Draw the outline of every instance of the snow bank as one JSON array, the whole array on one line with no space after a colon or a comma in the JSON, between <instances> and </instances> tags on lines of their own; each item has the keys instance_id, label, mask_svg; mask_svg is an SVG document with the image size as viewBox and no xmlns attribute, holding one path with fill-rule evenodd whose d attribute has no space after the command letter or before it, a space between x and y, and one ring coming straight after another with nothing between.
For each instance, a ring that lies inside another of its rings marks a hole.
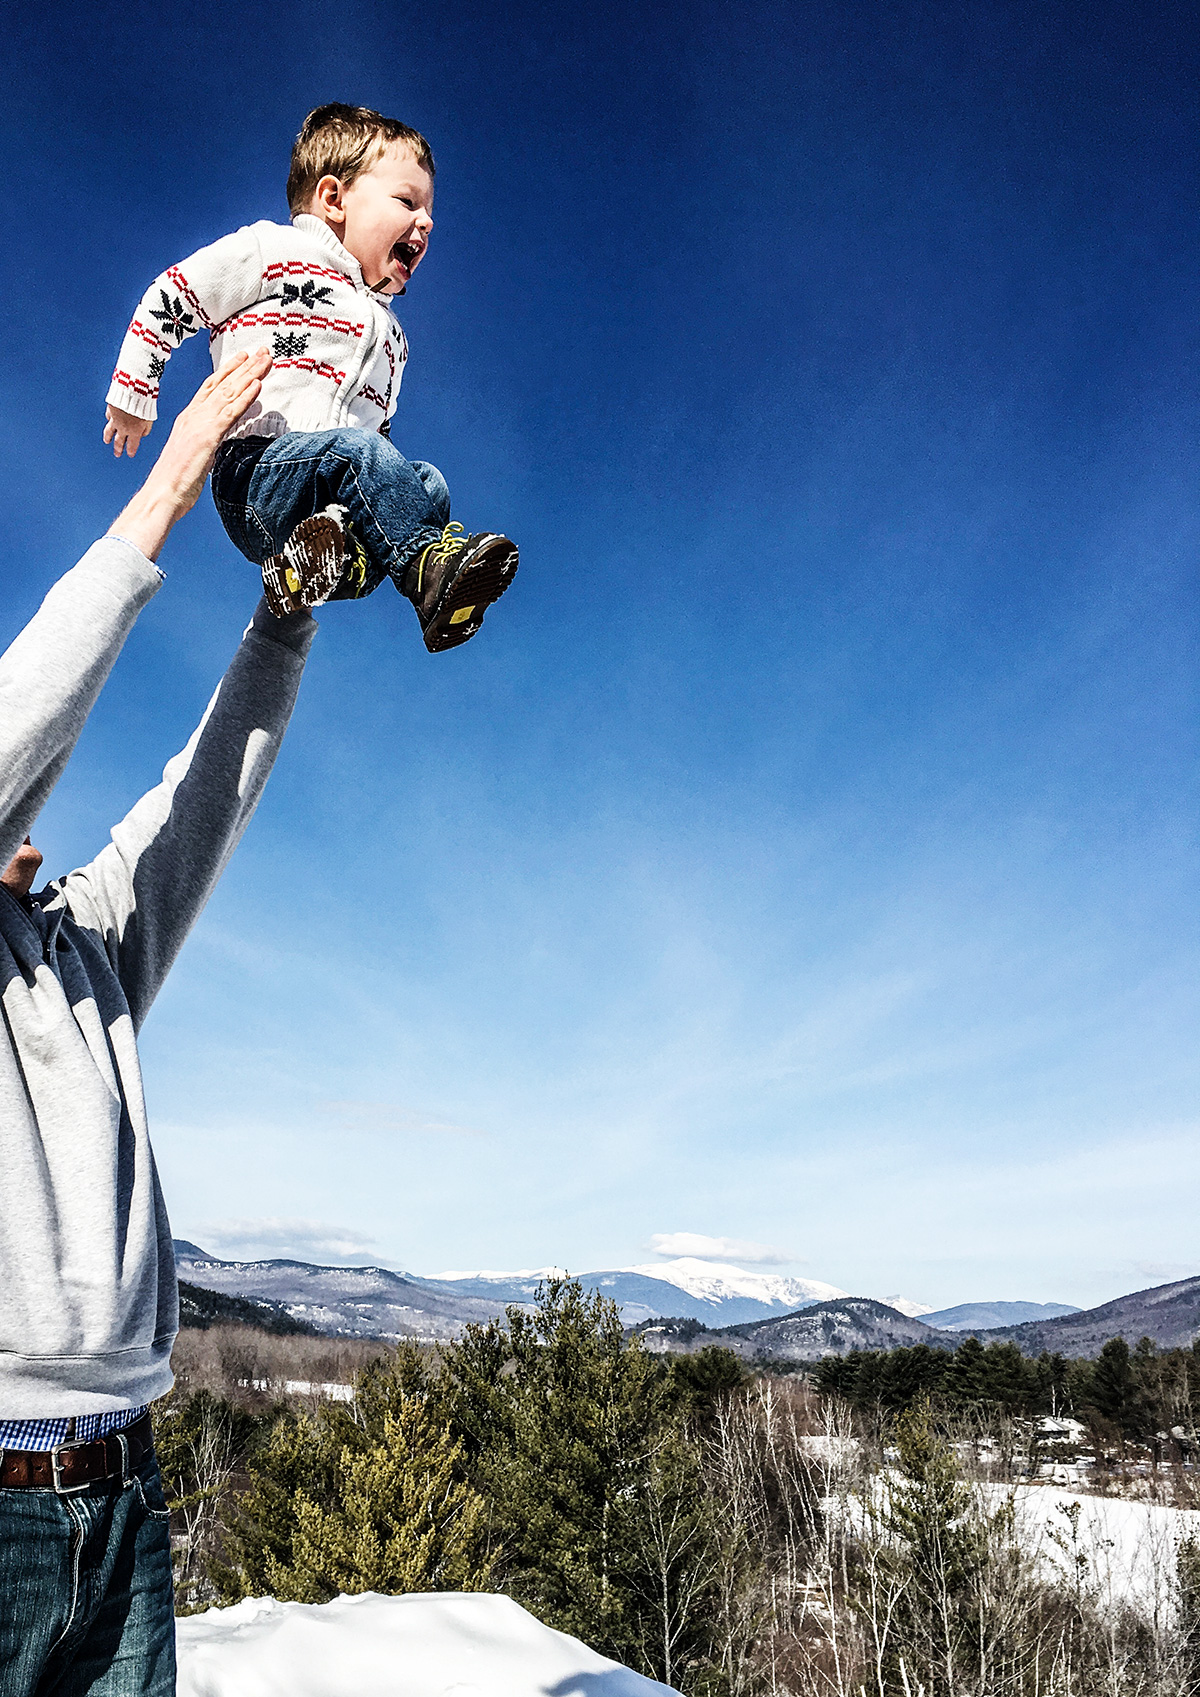
<instances>
[{"instance_id":1,"label":"snow bank","mask_svg":"<svg viewBox=\"0 0 1200 1697\"><path fill-rule=\"evenodd\" d=\"M596 1653L577 1640L546 1627L508 1597L490 1594L439 1593L390 1596L367 1593L313 1606L258 1598L177 1621L178 1671L177 1697L651 1697L671 1690Z\"/></svg>"}]
</instances>

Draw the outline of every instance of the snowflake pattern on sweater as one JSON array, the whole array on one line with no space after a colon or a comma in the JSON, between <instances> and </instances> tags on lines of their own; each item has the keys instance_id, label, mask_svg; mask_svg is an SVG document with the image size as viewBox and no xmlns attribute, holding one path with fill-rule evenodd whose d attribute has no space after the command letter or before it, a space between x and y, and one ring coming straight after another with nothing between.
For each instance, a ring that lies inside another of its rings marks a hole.
<instances>
[{"instance_id":1,"label":"snowflake pattern on sweater","mask_svg":"<svg viewBox=\"0 0 1200 1697\"><path fill-rule=\"evenodd\" d=\"M384 298L365 285L358 263L320 219L300 214L289 227L264 221L234 232L170 268L149 286L126 333L108 395L109 403L141 418L155 418L160 381L172 352L190 336L207 328L214 369L233 353L270 346L274 361L258 401L231 434L278 436L286 432L356 426L379 432L393 415L408 352L405 336Z\"/></svg>"}]
</instances>

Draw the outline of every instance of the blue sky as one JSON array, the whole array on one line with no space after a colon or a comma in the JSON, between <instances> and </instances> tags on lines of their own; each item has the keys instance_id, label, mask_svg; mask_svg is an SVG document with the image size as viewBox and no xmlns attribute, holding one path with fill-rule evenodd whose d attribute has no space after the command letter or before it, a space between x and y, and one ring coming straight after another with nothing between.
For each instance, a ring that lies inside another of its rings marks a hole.
<instances>
[{"instance_id":1,"label":"blue sky","mask_svg":"<svg viewBox=\"0 0 1200 1697\"><path fill-rule=\"evenodd\" d=\"M155 272L241 222L281 217L289 142L309 107L332 97L370 103L423 129L439 160L434 244L400 311L413 349L393 439L447 474L458 519L520 541L522 573L478 641L429 658L410 609L391 591L326 611L290 736L257 819L145 1028L142 1050L157 1149L176 1231L212 1248L365 1259L416 1269L644 1263L654 1234L688 1232L770 1245L797 1274L939 1304L995 1297L1091 1302L1200 1268L1197 1019L1196 33L1182 4L610 4L263 5L184 12L67 6L13 23L4 113L12 202L0 273L11 632L129 495L146 461L114 465L99 443L106 378L132 305ZM207 497L167 545L168 584L143 617L37 833L54 872L86 859L192 728L255 600L254 573L225 540ZM174 360L164 388L172 412L206 369L195 343Z\"/></svg>"}]
</instances>

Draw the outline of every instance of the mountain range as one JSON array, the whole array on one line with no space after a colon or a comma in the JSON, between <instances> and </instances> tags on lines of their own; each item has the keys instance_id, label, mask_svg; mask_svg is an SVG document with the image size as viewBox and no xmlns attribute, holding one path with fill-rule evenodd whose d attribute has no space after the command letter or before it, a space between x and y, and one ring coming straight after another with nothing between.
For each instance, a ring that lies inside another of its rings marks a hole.
<instances>
[{"instance_id":1,"label":"mountain range","mask_svg":"<svg viewBox=\"0 0 1200 1697\"><path fill-rule=\"evenodd\" d=\"M306 1326L348 1335L441 1339L457 1336L465 1323L501 1315L508 1304L530 1305L545 1279L563 1270L549 1267L511 1272L481 1271L422 1276L376 1267L321 1266L289 1258L240 1261L222 1259L185 1240L175 1240L176 1263L180 1278L190 1285L272 1305ZM711 1330L781 1319L821 1304L849 1300L846 1293L827 1283L684 1257L667 1262L580 1274L581 1282L616 1302L628 1327L667 1317L692 1322ZM1067 1312L1065 1306L1010 1303L967 1305L938 1314L898 1296L876 1305L904 1320L920 1315L922 1335L940 1320L947 1326L978 1324L977 1316L998 1325ZM875 1347L864 1342L846 1347Z\"/></svg>"},{"instance_id":2,"label":"mountain range","mask_svg":"<svg viewBox=\"0 0 1200 1697\"><path fill-rule=\"evenodd\" d=\"M1046 1351L1093 1357L1110 1337L1124 1336L1131 1345L1147 1335L1161 1347L1189 1346L1200 1333L1200 1276L1136 1292L1086 1311L1065 1305L1009 1302L975 1303L912 1315L876 1299L850 1296L827 1285L685 1258L673 1262L579 1275L583 1284L619 1302L626 1324L642 1330L652 1348L678 1350L720 1343L751 1359L817 1360L825 1354L917 1344L953 1350L972 1332L985 1343L1015 1342L1027 1356ZM559 1269L458 1273L426 1278L377 1267L320 1266L291 1259L224 1261L183 1240L175 1240L176 1262L181 1279L201 1290L221 1292L323 1332L434 1341L457 1337L465 1323L499 1317L508 1303L531 1304L539 1284Z\"/></svg>"},{"instance_id":3,"label":"mountain range","mask_svg":"<svg viewBox=\"0 0 1200 1697\"><path fill-rule=\"evenodd\" d=\"M916 1320L869 1298L842 1297L814 1304L792 1315L709 1330L670 1320L640 1327L650 1348L663 1351L694 1351L710 1343L728 1347L747 1359L809 1361L858 1349L886 1349L919 1345L954 1350L971 1334L985 1344L1013 1342L1030 1358L1045 1352L1094 1358L1109 1339L1121 1336L1133 1347L1141 1337L1150 1337L1160 1348L1187 1347L1200 1338L1200 1276L1132 1293L1090 1310L1072 1310L1050 1318L997 1327L959 1326L956 1331L931 1326L932 1314ZM961 1305L993 1314L1003 1304Z\"/></svg>"},{"instance_id":4,"label":"mountain range","mask_svg":"<svg viewBox=\"0 0 1200 1697\"><path fill-rule=\"evenodd\" d=\"M627 1326L666 1314L724 1325L785 1314L819 1301L844 1294L835 1286L818 1281L747 1271L735 1266L685 1257L655 1264L577 1274L587 1288L596 1289L617 1303ZM421 1278L408 1273L404 1276L422 1287L501 1303L530 1303L541 1281L564 1270L550 1267L519 1272L449 1272Z\"/></svg>"}]
</instances>

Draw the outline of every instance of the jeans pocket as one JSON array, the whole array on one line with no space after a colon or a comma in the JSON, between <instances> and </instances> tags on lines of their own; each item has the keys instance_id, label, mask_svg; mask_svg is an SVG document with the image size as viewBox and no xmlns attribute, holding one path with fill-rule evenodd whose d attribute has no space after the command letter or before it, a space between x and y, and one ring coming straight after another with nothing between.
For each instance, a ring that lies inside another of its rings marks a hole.
<instances>
[{"instance_id":1,"label":"jeans pocket","mask_svg":"<svg viewBox=\"0 0 1200 1697\"><path fill-rule=\"evenodd\" d=\"M226 501L214 496L214 503L226 533L237 550L254 564L259 565L274 552L270 536L252 509L245 504Z\"/></svg>"},{"instance_id":2,"label":"jeans pocket","mask_svg":"<svg viewBox=\"0 0 1200 1697\"><path fill-rule=\"evenodd\" d=\"M143 1508L150 1519L165 1522L169 1520L170 1510L166 1502L159 1471L156 1466L151 1473L144 1478L135 1474L133 1481Z\"/></svg>"}]
</instances>

